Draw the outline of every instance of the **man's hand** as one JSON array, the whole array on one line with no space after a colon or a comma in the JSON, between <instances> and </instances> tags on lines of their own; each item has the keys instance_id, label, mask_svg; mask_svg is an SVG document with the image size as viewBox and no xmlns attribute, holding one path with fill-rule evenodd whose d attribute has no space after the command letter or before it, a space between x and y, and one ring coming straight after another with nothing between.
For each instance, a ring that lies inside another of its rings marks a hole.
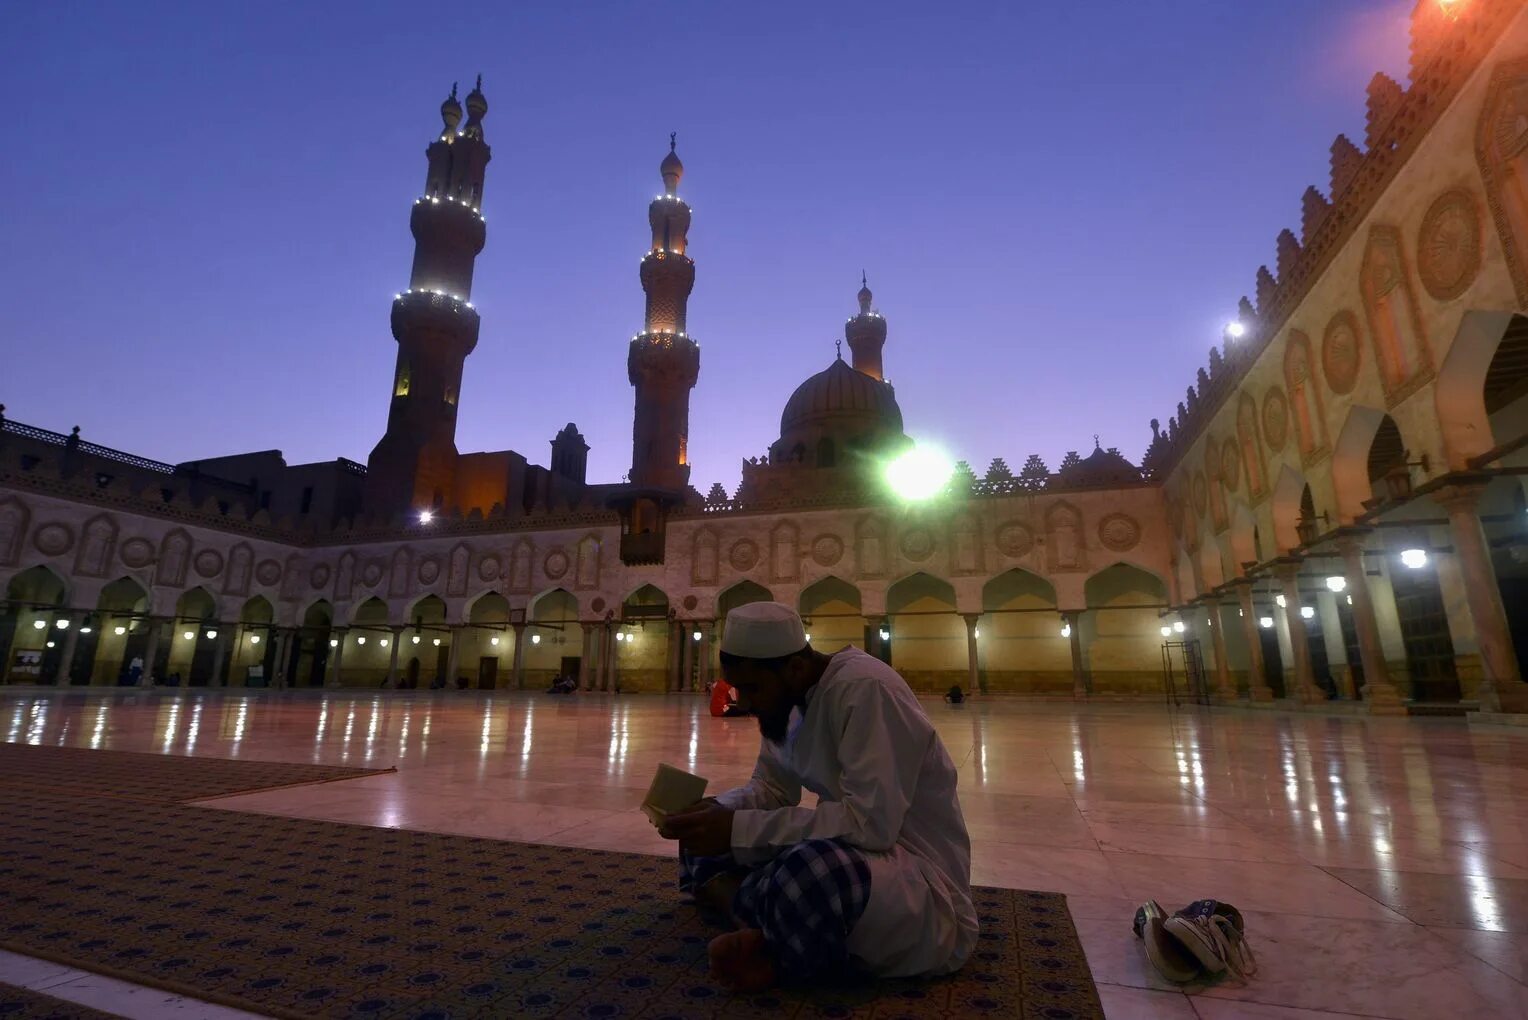
<instances>
[{"instance_id":1,"label":"man's hand","mask_svg":"<svg viewBox=\"0 0 1528 1020\"><path fill-rule=\"evenodd\" d=\"M666 838L679 840L682 850L696 856L718 856L730 852L734 812L715 803L701 801L693 809L669 815L659 833Z\"/></svg>"}]
</instances>

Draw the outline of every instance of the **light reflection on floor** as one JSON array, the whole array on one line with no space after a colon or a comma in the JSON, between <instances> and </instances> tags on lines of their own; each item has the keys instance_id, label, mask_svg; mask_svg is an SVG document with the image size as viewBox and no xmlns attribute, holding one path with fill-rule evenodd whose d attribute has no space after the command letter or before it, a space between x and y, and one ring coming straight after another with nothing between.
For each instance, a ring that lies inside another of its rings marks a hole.
<instances>
[{"instance_id":1,"label":"light reflection on floor","mask_svg":"<svg viewBox=\"0 0 1528 1020\"><path fill-rule=\"evenodd\" d=\"M1265 712L1170 712L1154 707L974 702L926 705L961 772L960 795L972 836L975 882L1066 892L1107 1006L1115 1016L1258 1017L1250 1003L1386 1017L1528 1016L1528 730L1472 729L1459 720L1375 720ZM13 689L0 693L0 717L8 741L162 753L398 768L393 775L227 798L218 807L623 851L666 853L669 849L635 808L658 761L672 761L725 787L748 777L759 739L752 721L712 719L701 697L377 692L65 691ZM1151 971L1128 932L1134 906L1148 896L1172 908L1204 895L1226 899L1246 912L1264 969L1253 985L1194 989L1192 1005Z\"/></svg>"}]
</instances>

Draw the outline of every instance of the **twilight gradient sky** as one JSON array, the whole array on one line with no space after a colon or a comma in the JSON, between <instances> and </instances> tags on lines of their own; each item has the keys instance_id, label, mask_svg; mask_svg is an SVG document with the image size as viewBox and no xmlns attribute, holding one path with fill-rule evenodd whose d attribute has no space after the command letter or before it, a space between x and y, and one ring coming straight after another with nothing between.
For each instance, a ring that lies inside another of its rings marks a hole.
<instances>
[{"instance_id":1,"label":"twilight gradient sky","mask_svg":"<svg viewBox=\"0 0 1528 1020\"><path fill-rule=\"evenodd\" d=\"M1300 192L1327 183L1329 142L1340 130L1362 139L1365 83L1380 68L1404 80L1409 0L1090 0L1086 2L472 3L102 3L12 4L0 42L0 86L11 99L0 177L8 208L0 224L0 395L8 416L171 462L276 447L293 463L344 456L364 461L384 427L395 349L387 323L392 293L405 287L413 248L407 220L450 82L483 72L492 156L483 207L489 229L472 296L484 322L461 392L458 446L463 452L513 448L544 464L552 435L571 419L589 438L591 480L617 481L629 466L632 392L625 375L625 345L643 323L638 264L668 131L678 131L698 274L688 324L703 346L690 443L694 485L737 484L740 459L766 450L792 388L831 361L864 266L890 330L885 359L911 434L983 469L999 454L1016 470L1033 451L1055 468L1066 449L1089 450L1093 434L1138 459L1154 416L1166 421L1284 226L1298 227Z\"/></svg>"}]
</instances>

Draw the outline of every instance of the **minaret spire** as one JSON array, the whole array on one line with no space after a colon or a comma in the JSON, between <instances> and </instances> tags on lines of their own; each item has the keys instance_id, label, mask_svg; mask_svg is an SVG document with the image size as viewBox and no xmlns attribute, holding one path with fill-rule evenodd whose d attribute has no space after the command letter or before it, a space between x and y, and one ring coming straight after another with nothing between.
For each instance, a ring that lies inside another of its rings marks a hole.
<instances>
[{"instance_id":1,"label":"minaret spire","mask_svg":"<svg viewBox=\"0 0 1528 1020\"><path fill-rule=\"evenodd\" d=\"M687 301L694 284L694 262L685 254L692 211L676 192L685 169L677 154L676 133L670 133L670 149L658 168L666 190L648 205L652 243L640 266L640 280L647 297L644 330L631 340L628 357L628 376L636 390L631 480L637 486L681 490L688 486L688 396L698 377L699 348L686 332Z\"/></svg>"},{"instance_id":2,"label":"minaret spire","mask_svg":"<svg viewBox=\"0 0 1528 1020\"><path fill-rule=\"evenodd\" d=\"M868 285L866 272L862 269L862 286L857 295L860 314L846 321L845 336L852 351L852 365L855 369L883 382L882 348L885 342L887 329L885 319L879 314L871 310L873 295Z\"/></svg>"},{"instance_id":3,"label":"minaret spire","mask_svg":"<svg viewBox=\"0 0 1528 1020\"><path fill-rule=\"evenodd\" d=\"M455 489L457 453L454 441L458 398L465 359L478 342L479 318L470 301L475 260L486 242L486 226L480 212L486 168L491 155L480 128L488 106L479 86L467 98L468 124L460 134L457 130L463 110L453 91L440 108L444 129L426 150L428 165L423 195L413 203L410 225L416 244L409 289L395 296L390 320L397 347L395 378L385 434L371 453L366 483L366 511L388 515L458 505Z\"/></svg>"}]
</instances>

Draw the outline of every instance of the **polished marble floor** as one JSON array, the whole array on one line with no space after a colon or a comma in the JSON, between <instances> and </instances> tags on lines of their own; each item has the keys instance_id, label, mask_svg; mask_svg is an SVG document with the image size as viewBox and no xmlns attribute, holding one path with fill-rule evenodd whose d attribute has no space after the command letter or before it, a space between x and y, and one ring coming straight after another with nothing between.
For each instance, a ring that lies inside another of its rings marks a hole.
<instances>
[{"instance_id":1,"label":"polished marble floor","mask_svg":"<svg viewBox=\"0 0 1528 1020\"><path fill-rule=\"evenodd\" d=\"M927 706L961 772L960 795L972 836L976 883L1066 892L1110 1017L1143 1018L1528 1017L1528 729L1474 727L1454 719L1375 719L1284 713L998 702ZM219 799L222 808L584 847L667 854L670 850L635 808L658 761L668 761L727 786L746 779L760 740L751 720L712 720L699 697L442 693L167 691L121 693L11 689L0 692L0 737L6 740L191 755L397 767L396 774ZM1172 908L1199 897L1218 897L1243 909L1262 968L1254 981L1180 990L1155 975L1129 932L1134 906L1148 896ZM0 978L84 1001L133 1016L230 1017L233 1013L22 958L0 956Z\"/></svg>"}]
</instances>

